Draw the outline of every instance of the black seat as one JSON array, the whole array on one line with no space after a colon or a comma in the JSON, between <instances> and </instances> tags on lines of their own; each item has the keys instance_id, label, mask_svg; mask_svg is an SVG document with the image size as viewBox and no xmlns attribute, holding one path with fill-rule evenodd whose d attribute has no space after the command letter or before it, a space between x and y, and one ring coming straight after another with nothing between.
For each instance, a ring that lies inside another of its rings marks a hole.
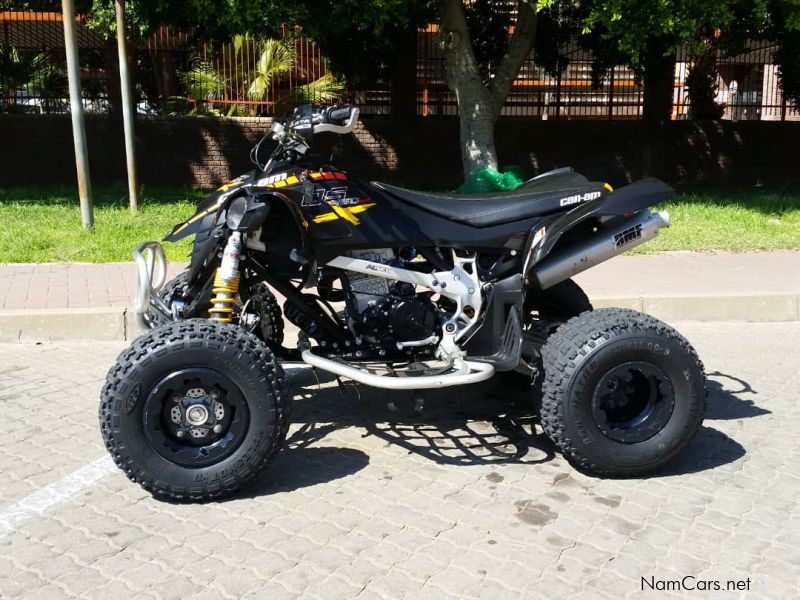
<instances>
[{"instance_id":1,"label":"black seat","mask_svg":"<svg viewBox=\"0 0 800 600\"><path fill-rule=\"evenodd\" d=\"M410 205L445 218L477 227L487 227L548 214L567 209L578 203L601 197L606 191L604 184L589 182L586 178L570 169L559 169L529 180L513 191L478 194L459 194L416 191L376 182L374 184L392 196Z\"/></svg>"}]
</instances>

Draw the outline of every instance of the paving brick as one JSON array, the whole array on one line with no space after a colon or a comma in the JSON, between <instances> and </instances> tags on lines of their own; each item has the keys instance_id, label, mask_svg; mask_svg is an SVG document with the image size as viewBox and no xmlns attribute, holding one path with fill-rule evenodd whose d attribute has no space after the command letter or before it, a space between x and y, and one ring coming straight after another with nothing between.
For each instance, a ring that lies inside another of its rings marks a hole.
<instances>
[{"instance_id":1,"label":"paving brick","mask_svg":"<svg viewBox=\"0 0 800 600\"><path fill-rule=\"evenodd\" d=\"M578 473L558 456L539 465L512 461L490 463L478 452L470 462L444 441L455 430L463 443L500 445L502 434L492 435L487 410L507 411L500 398L466 389L456 403L445 393L426 393L426 411L419 424L399 424L386 407L385 392L362 389L363 400L345 397L327 382L321 393L306 379L296 378L298 398L288 447L265 476L265 481L290 482L294 489L268 493L260 482L236 499L199 505L175 505L158 502L117 472L0 538L0 597L161 598L457 598L642 598L641 577L679 578L687 574L715 579L752 577L752 589L746 597L783 598L798 597L800 557L797 503L800 413L795 391L800 388L795 346L800 324L679 324L680 328L696 345L711 375L712 389L705 428L668 473L646 479L598 480ZM103 455L95 413L104 373L122 347L119 343L0 345L0 405L6 412L6 435L0 438L0 514L30 493L59 480ZM369 460L345 478L336 475L346 457L339 449L359 449ZM310 450L329 452L306 464L287 460ZM418 444L421 427L427 439L443 439L440 453ZM302 447L307 423L325 434ZM661 591L654 598L686 597ZM540 461L539 448L531 448L530 455ZM454 409L463 417L454 426Z\"/></svg>"}]
</instances>

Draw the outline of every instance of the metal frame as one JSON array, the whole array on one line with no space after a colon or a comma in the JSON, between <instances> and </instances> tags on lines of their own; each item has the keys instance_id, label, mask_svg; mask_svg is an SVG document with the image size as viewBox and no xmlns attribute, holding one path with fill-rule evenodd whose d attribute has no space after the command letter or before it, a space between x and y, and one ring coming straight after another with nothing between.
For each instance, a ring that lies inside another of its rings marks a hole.
<instances>
[{"instance_id":1,"label":"metal frame","mask_svg":"<svg viewBox=\"0 0 800 600\"><path fill-rule=\"evenodd\" d=\"M165 304L158 294L166 281L167 269L167 262L162 245L156 241L148 241L137 246L133 253L135 264L137 271L136 286L133 299L133 310L141 327L145 329L150 327L149 323L145 316L152 307L168 318L173 318L170 308Z\"/></svg>"},{"instance_id":2,"label":"metal frame","mask_svg":"<svg viewBox=\"0 0 800 600\"><path fill-rule=\"evenodd\" d=\"M476 256L462 257L452 250L453 269L449 271L440 271L428 274L346 256L340 256L328 262L327 266L425 287L456 302L456 310L443 325L443 335L437 349L437 356L448 364L449 372L426 376L407 376L380 375L365 369L316 355L309 348L302 352L303 361L310 365L363 384L385 389L402 390L436 388L476 383L491 378L495 372L495 367L491 363L465 360L466 353L457 345L478 323L483 303L481 285L477 274ZM464 311L469 307L471 315Z\"/></svg>"},{"instance_id":3,"label":"metal frame","mask_svg":"<svg viewBox=\"0 0 800 600\"><path fill-rule=\"evenodd\" d=\"M452 254L454 266L451 271L440 271L428 274L383 264L345 256L340 256L328 262L327 266L425 287L436 293L451 299L457 303L456 311L443 325L444 334L441 345L449 352L458 351L455 343L469 333L478 321L483 302L480 281L478 277L475 257L461 258L453 249ZM466 307L471 307L471 316L465 312Z\"/></svg>"}]
</instances>

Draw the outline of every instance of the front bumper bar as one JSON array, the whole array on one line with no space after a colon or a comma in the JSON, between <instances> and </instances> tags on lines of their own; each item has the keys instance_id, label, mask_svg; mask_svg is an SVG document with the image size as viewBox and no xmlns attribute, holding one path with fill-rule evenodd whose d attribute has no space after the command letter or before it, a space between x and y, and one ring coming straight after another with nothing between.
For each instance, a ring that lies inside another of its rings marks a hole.
<instances>
[{"instance_id":1,"label":"front bumper bar","mask_svg":"<svg viewBox=\"0 0 800 600\"><path fill-rule=\"evenodd\" d=\"M170 307L164 303L159 294L166 280L167 272L167 262L163 248L158 241L149 241L141 244L135 248L133 255L137 271L135 291L133 299L133 310L140 325L143 330L151 329L154 325L151 315L154 310L161 314L165 319L170 320L174 319Z\"/></svg>"}]
</instances>

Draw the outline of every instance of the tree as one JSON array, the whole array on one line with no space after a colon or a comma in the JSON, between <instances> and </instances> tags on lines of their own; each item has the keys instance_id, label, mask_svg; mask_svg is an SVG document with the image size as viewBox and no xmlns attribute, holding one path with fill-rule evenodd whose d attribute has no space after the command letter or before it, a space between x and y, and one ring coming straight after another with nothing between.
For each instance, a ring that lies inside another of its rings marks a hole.
<instances>
[{"instance_id":1,"label":"tree","mask_svg":"<svg viewBox=\"0 0 800 600\"><path fill-rule=\"evenodd\" d=\"M596 32L596 43L592 49L599 55L610 51L617 61L630 65L644 85L643 117L648 124L659 125L669 121L671 115L676 51L683 46L702 52L702 42L698 32L706 30L723 29L730 23L731 17L728 0L700 2L696 0L659 0L652 2L641 2L637 0L587 0L585 4L587 8L584 30Z\"/></svg>"},{"instance_id":2,"label":"tree","mask_svg":"<svg viewBox=\"0 0 800 600\"><path fill-rule=\"evenodd\" d=\"M670 120L672 84L676 50L687 47L693 59L693 72L690 76L692 101L705 104L700 113L713 115L713 87L716 83L716 71L712 61L718 50L729 55L741 52L750 40L768 40L776 43L780 80L785 94L793 102L800 102L800 0L715 0L704 2L693 0L660 0L649 2L634 0L583 0L586 12L584 33L590 34L593 41L591 46L601 70L616 63L625 63L631 66L644 83L644 118L648 123L657 124Z\"/></svg>"},{"instance_id":3,"label":"tree","mask_svg":"<svg viewBox=\"0 0 800 600\"><path fill-rule=\"evenodd\" d=\"M748 40L767 40L773 42L776 47L774 59L778 67L779 82L785 99L795 108L800 109L800 0L740 0L733 3L734 22L735 26L723 34L721 41L724 47L737 51L743 48Z\"/></svg>"},{"instance_id":4,"label":"tree","mask_svg":"<svg viewBox=\"0 0 800 600\"><path fill-rule=\"evenodd\" d=\"M333 3L326 0L299 0L289 3L282 0L267 0L264 13L269 20L298 25L302 34L313 39L329 61L333 71L344 77L352 88L363 88L373 84L379 79L388 79L391 87L392 116L408 132L416 116L417 60L417 28L430 21L433 15L429 1L399 0L339 0Z\"/></svg>"},{"instance_id":5,"label":"tree","mask_svg":"<svg viewBox=\"0 0 800 600\"><path fill-rule=\"evenodd\" d=\"M516 5L517 16L513 32L509 37L507 30L495 33L498 38L508 37L503 53L499 60L497 49L478 45L484 62L479 61L471 35L463 0L437 0L448 85L455 95L459 111L461 155L465 176L484 168L498 169L497 154L494 139L494 127L524 60L533 46L537 22L536 0L517 0ZM489 9L502 10L502 6L489 7L490 1L478 1Z\"/></svg>"},{"instance_id":6,"label":"tree","mask_svg":"<svg viewBox=\"0 0 800 600\"><path fill-rule=\"evenodd\" d=\"M393 115L416 116L416 43L417 27L430 19L429 2L409 0L339 0L333 3L325 0L229 0L222 2L211 0L136 0L127 2L130 21L143 36L163 24L193 31L197 40L227 40L239 34L251 33L259 38L276 37L295 31L313 39L318 44L334 70L354 86L362 86L374 83L378 77L390 77L392 85ZM95 27L110 34L114 32L113 11L109 0L93 0L93 22Z\"/></svg>"},{"instance_id":7,"label":"tree","mask_svg":"<svg viewBox=\"0 0 800 600\"><path fill-rule=\"evenodd\" d=\"M718 73L716 65L717 53L717 46L714 42L714 38L709 38L704 43L702 49L693 53L691 64L686 80L689 104L689 115L692 120L718 120L724 115L724 108L716 102L716 93L718 89Z\"/></svg>"}]
</instances>

